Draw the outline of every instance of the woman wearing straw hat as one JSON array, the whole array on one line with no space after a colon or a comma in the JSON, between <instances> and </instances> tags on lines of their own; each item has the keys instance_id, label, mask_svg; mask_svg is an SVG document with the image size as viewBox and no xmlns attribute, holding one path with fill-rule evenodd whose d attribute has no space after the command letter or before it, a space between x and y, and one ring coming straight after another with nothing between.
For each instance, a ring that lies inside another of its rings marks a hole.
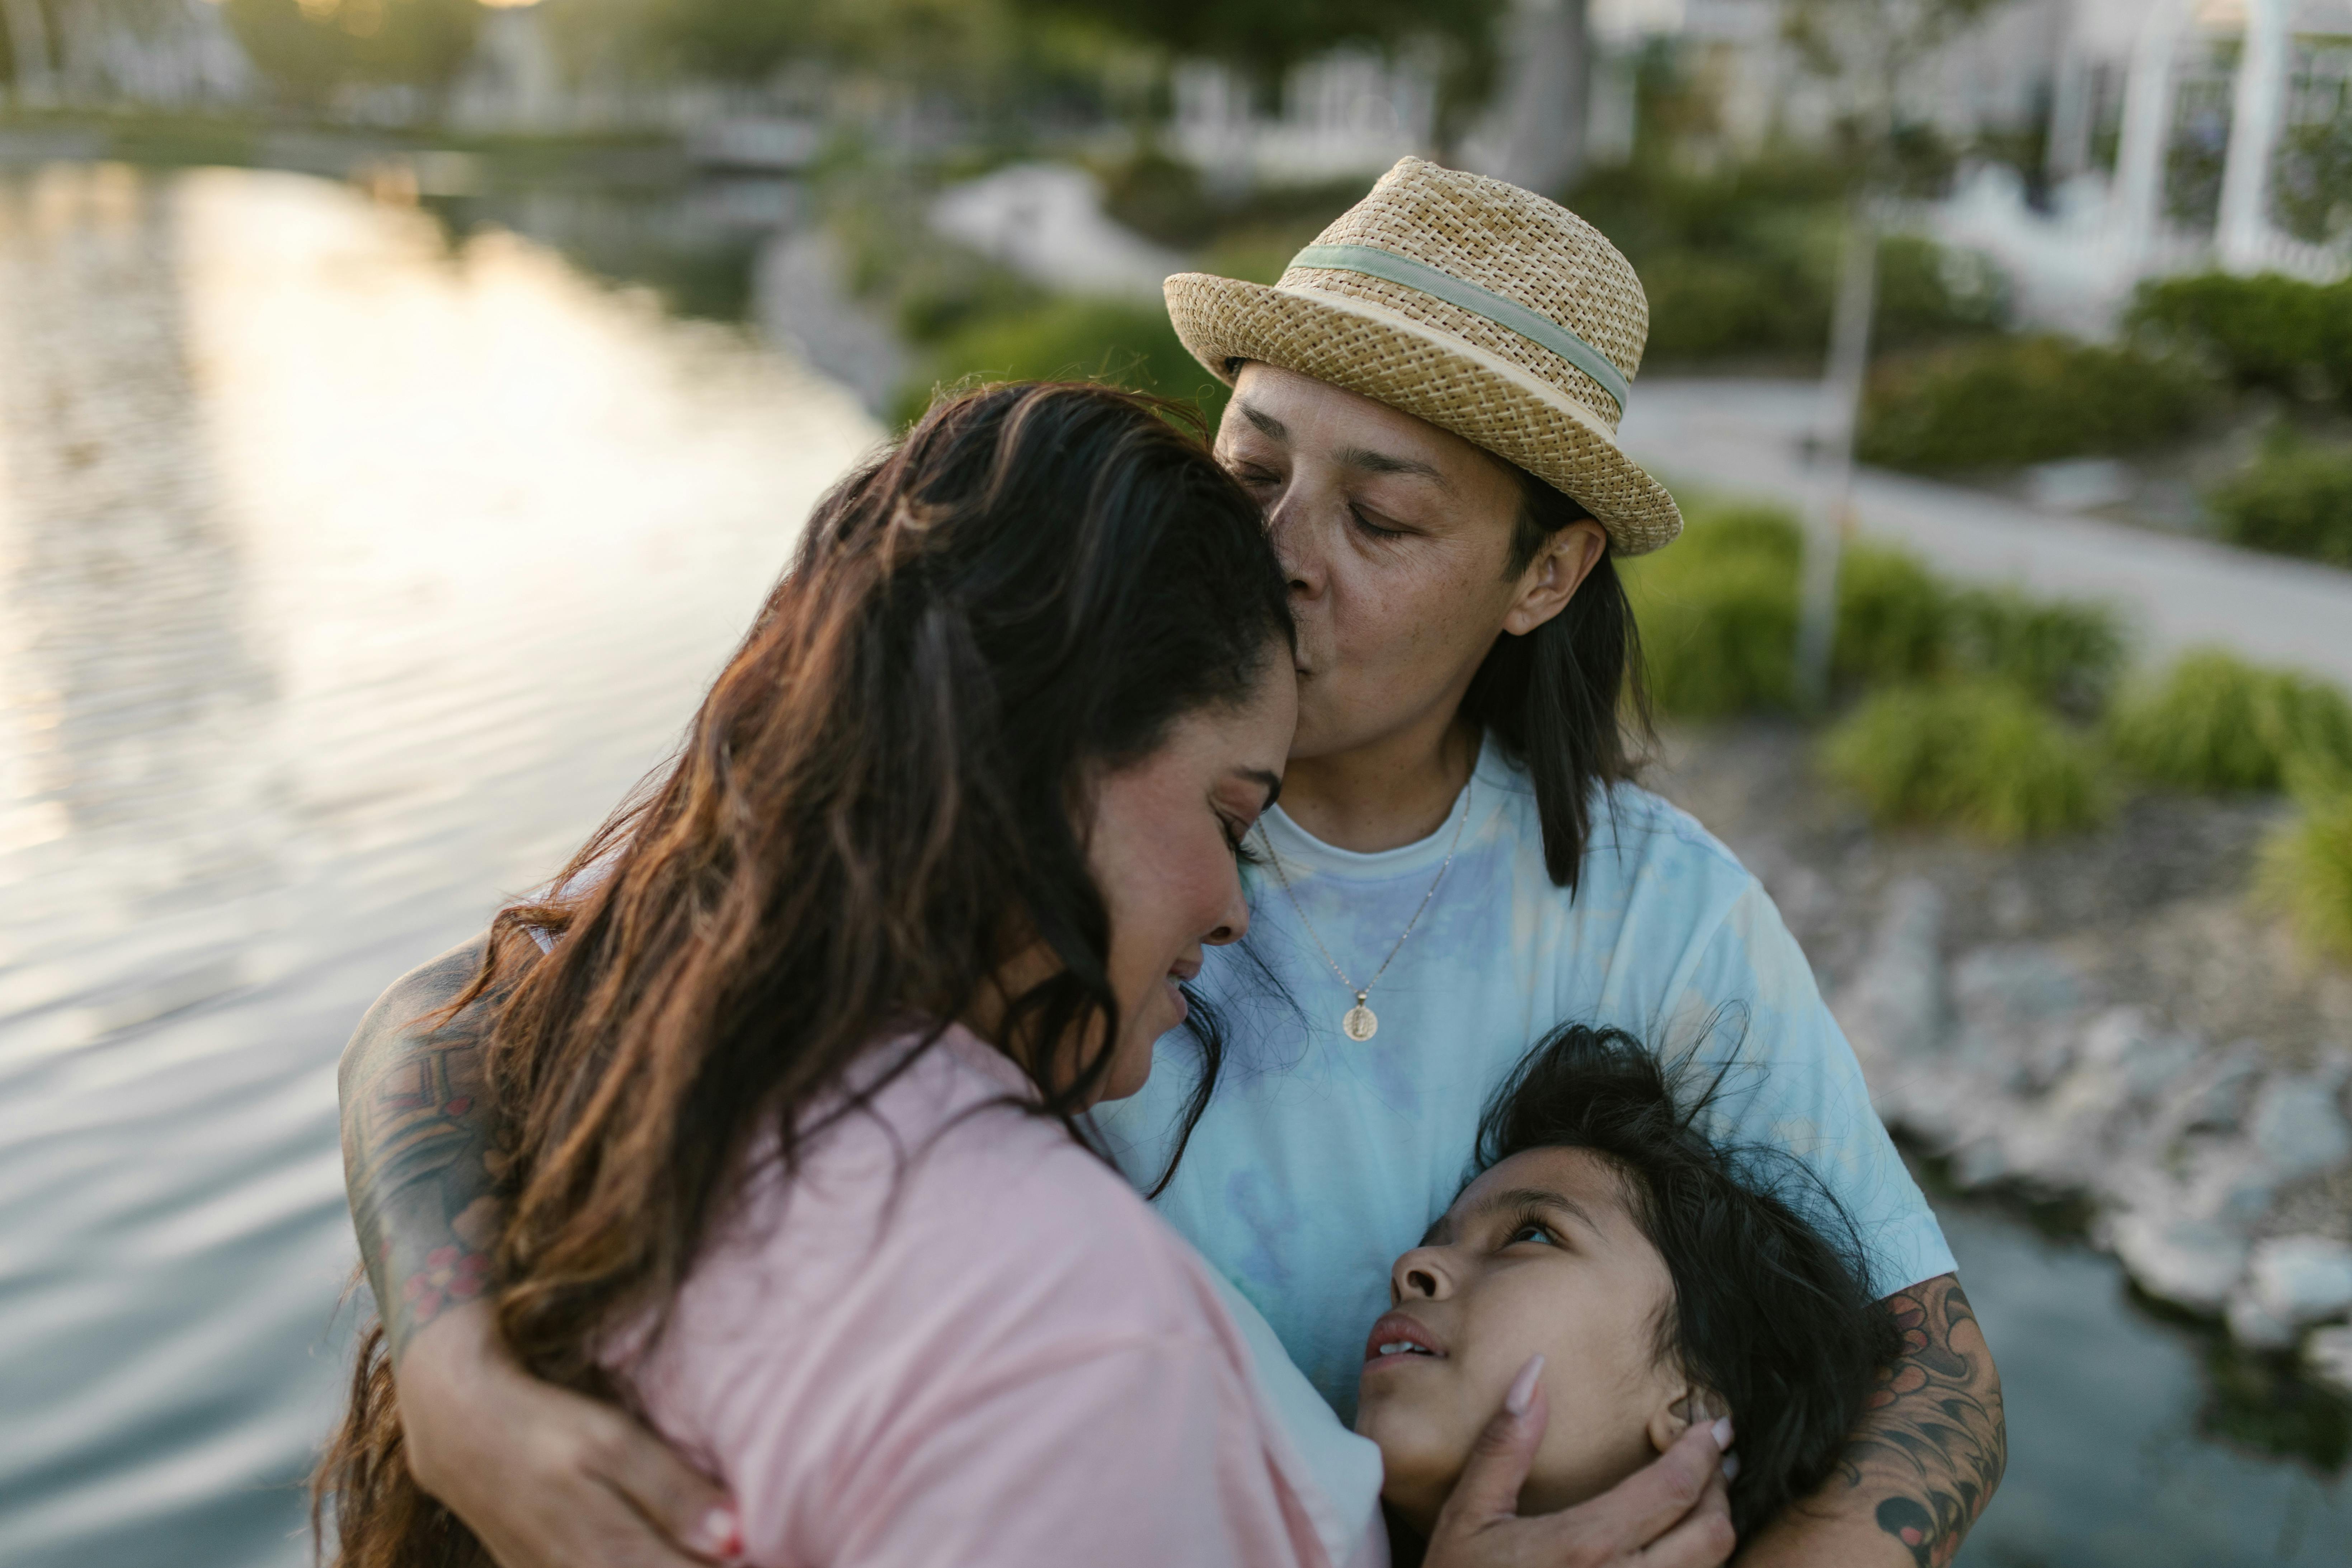
<instances>
[{"instance_id":1,"label":"woman wearing straw hat","mask_svg":"<svg viewBox=\"0 0 2352 1568\"><path fill-rule=\"evenodd\" d=\"M1813 1503L1744 1546L1743 1563L1946 1563L1998 1482L2005 1453L1998 1378L1935 1221L1871 1110L1860 1073L1799 949L1757 880L1691 819L1634 785L1622 700L1637 662L1632 617L1612 563L1669 543L1681 526L1675 500L1613 442L1648 325L1639 280L1609 242L1566 209L1514 187L1405 159L1268 287L1188 273L1168 280L1170 312L1188 348L1235 390L1216 440L1219 458L1265 505L1299 623L1299 721L1281 804L1261 821L1247 949L1217 956L1195 984L1241 1026L1213 1099L1181 1151L1167 1139L1202 1073L1171 1036L1150 1083L1101 1123L1124 1169L1262 1314L1331 1407L1346 1413L1388 1259L1412 1243L1454 1192L1485 1099L1538 1034L1571 1017L1703 1052L1743 1040L1762 1071L1719 1133L1804 1157L1863 1226L1874 1273L1907 1344L1840 1472ZM721 1499L642 1433L499 1363L477 1310L413 1345L400 1369L413 1439L436 1447L453 1507L547 1563L681 1563ZM347 1083L396 1079L414 1042L387 1033L353 1041ZM416 1257L436 1241L431 1215L398 1220ZM518 1467L514 1445L559 1457ZM399 1302L398 1279L377 1279L378 1300ZM1560 1562L1633 1561L1612 1550Z\"/></svg>"}]
</instances>

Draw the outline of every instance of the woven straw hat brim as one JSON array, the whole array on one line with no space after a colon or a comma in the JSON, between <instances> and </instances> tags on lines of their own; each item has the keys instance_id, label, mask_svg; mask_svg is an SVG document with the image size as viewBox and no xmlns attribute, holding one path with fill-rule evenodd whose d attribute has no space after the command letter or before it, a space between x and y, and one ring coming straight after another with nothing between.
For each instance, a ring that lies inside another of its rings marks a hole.
<instances>
[{"instance_id":1,"label":"woven straw hat brim","mask_svg":"<svg viewBox=\"0 0 2352 1568\"><path fill-rule=\"evenodd\" d=\"M1163 286L1171 321L1183 346L1213 374L1230 385L1229 361L1257 361L1355 392L1445 429L1526 469L1579 502L1603 525L1618 555L1640 555L1667 543L1681 531L1682 517L1671 493L1620 451L1610 430L1579 403L1497 355L1370 302L1197 273L1171 275Z\"/></svg>"}]
</instances>

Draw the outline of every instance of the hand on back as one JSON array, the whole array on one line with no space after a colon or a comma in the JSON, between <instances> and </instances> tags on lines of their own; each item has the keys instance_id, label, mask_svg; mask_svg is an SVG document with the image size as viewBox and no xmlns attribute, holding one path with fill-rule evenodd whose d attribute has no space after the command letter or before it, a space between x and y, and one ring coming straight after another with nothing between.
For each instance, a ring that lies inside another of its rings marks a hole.
<instances>
[{"instance_id":1,"label":"hand on back","mask_svg":"<svg viewBox=\"0 0 2352 1568\"><path fill-rule=\"evenodd\" d=\"M419 1486L460 1516L504 1568L683 1568L733 1560L743 1552L738 1519L729 1496L623 1410L532 1377L512 1360L498 1338L490 1308L478 1301L442 1314L408 1346L400 1363L399 1389L408 1462Z\"/></svg>"}]
</instances>

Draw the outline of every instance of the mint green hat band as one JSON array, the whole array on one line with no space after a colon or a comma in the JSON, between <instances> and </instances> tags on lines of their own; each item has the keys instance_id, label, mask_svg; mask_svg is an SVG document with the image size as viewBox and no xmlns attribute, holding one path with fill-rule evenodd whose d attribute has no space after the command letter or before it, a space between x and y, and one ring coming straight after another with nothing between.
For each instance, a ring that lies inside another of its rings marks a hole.
<instances>
[{"instance_id":1,"label":"mint green hat band","mask_svg":"<svg viewBox=\"0 0 2352 1568\"><path fill-rule=\"evenodd\" d=\"M1565 327L1519 303L1407 257L1381 248L1352 245L1312 245L1296 254L1289 266L1358 272L1419 290L1517 333L1561 358L1595 381L1616 400L1622 416L1631 387L1623 373L1603 354Z\"/></svg>"}]
</instances>

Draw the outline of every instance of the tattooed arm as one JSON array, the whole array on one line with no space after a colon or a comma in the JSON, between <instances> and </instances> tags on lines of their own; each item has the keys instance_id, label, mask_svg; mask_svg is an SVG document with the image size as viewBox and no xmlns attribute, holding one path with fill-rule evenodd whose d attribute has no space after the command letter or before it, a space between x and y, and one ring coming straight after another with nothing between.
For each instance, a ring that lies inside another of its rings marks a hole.
<instances>
[{"instance_id":1,"label":"tattooed arm","mask_svg":"<svg viewBox=\"0 0 2352 1568\"><path fill-rule=\"evenodd\" d=\"M362 1254L396 1365L419 1331L452 1308L483 1293L499 1221L491 1162L497 1130L484 1089L484 1051L490 1017L478 1003L438 1030L426 1031L421 1022L457 995L478 968L484 949L478 938L440 956L401 979L371 1007L343 1055L340 1078L347 1187Z\"/></svg>"},{"instance_id":2,"label":"tattooed arm","mask_svg":"<svg viewBox=\"0 0 2352 1568\"><path fill-rule=\"evenodd\" d=\"M1885 1564L1889 1568L1945 1568L1994 1491L2005 1468L2006 1438L1999 1374L1958 1279L1947 1274L1899 1292L1884 1302L1902 1331L1902 1353L1884 1373L1870 1407L1825 1486L1756 1537L1738 1559L1740 1568L1805 1564Z\"/></svg>"},{"instance_id":3,"label":"tattooed arm","mask_svg":"<svg viewBox=\"0 0 2352 1568\"><path fill-rule=\"evenodd\" d=\"M489 1008L478 1003L436 1031L422 1024L462 992L483 953L480 939L446 952L397 982L367 1014L341 1058L341 1091L347 1185L360 1245L395 1366L405 1455L419 1485L463 1518L504 1568L680 1568L740 1552L735 1515L725 1495L624 1412L530 1377L499 1336L488 1297L489 1261L500 1218L494 1194L499 1131L484 1088Z\"/></svg>"}]
</instances>

